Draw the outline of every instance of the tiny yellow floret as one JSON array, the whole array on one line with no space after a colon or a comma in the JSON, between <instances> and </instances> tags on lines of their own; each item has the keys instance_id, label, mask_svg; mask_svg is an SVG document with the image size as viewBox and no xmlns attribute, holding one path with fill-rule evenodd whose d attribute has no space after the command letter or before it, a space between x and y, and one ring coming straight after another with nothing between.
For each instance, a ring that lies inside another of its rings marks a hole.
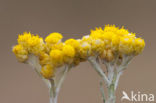
<instances>
[{"instance_id":1,"label":"tiny yellow floret","mask_svg":"<svg viewBox=\"0 0 156 103\"><path fill-rule=\"evenodd\" d=\"M125 30L123 26L122 28L117 31L117 35L124 36L129 34L129 32L126 28Z\"/></svg>"},{"instance_id":2,"label":"tiny yellow floret","mask_svg":"<svg viewBox=\"0 0 156 103\"><path fill-rule=\"evenodd\" d=\"M113 32L115 33L120 29L114 25L108 25L110 24L106 25L105 24L104 32Z\"/></svg>"},{"instance_id":3,"label":"tiny yellow floret","mask_svg":"<svg viewBox=\"0 0 156 103\"><path fill-rule=\"evenodd\" d=\"M28 41L32 36L33 35L29 32L24 32L24 33L19 35L17 40L18 42L18 44L23 45L21 46L27 47L28 43Z\"/></svg>"}]
</instances>

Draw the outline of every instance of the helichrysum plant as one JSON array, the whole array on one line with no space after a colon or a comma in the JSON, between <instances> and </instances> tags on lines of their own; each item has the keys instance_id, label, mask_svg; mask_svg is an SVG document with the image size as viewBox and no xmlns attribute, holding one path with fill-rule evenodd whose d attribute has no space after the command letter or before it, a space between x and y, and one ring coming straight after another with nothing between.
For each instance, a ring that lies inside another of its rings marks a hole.
<instances>
[{"instance_id":1,"label":"helichrysum plant","mask_svg":"<svg viewBox=\"0 0 156 103\"><path fill-rule=\"evenodd\" d=\"M29 32L25 32L19 35L17 40L18 44L13 47L13 51L17 58L19 62L26 63L32 66L34 69L47 85L49 89L50 95L50 103L57 103L57 98L62 84L66 76L70 69L76 66L81 62L88 61L96 71L101 77L107 87L108 93L104 92L102 85L102 80L100 83L101 87L100 88L102 94L103 102L106 103L115 103L116 97L115 92L117 88L120 76L123 72L134 56L136 56L142 52L145 46L145 41L141 38L137 38L135 33L130 32L126 29L124 27L120 28L113 25L105 25L104 29L100 28L96 28L95 30L91 30L90 35L83 36L81 39L68 39L63 42L62 41L63 36L59 33L55 32L48 35L44 40L40 37ZM101 66L103 63L106 68L107 72L104 72Z\"/></svg>"}]
</instances>

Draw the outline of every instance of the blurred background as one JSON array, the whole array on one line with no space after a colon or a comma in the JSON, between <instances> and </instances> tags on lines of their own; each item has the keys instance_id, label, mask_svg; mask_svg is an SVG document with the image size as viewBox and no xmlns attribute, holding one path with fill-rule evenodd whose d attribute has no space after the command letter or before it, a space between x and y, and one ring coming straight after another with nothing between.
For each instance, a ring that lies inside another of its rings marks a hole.
<instances>
[{"instance_id":1,"label":"blurred background","mask_svg":"<svg viewBox=\"0 0 156 103\"><path fill-rule=\"evenodd\" d=\"M19 33L23 33L25 31L29 31L35 34L38 34L43 37L47 36L50 32L61 32L64 36L64 40L68 38L79 38L90 33L90 29L95 29L95 27L103 26L106 24L115 24L118 26L124 26L132 32L136 32L138 36L140 36L145 39L146 45L144 52L140 56L135 57L122 76L120 80L119 86L117 90L117 103L123 103L120 101L122 94L123 90L129 93L132 91L150 94L151 93L156 95L156 84L155 80L156 76L156 33L155 34L156 26L156 0L0 0L0 47L1 45L0 54L0 103L49 103L48 89L44 83L32 69L30 66L17 62L17 61L13 53L11 52L12 46L16 44L16 40ZM88 62L85 62L70 71L64 83L62 88L58 99L58 103L102 103L101 96L99 90L99 81L100 79L96 72L91 67ZM124 103L129 103L131 102L124 101Z\"/></svg>"}]
</instances>

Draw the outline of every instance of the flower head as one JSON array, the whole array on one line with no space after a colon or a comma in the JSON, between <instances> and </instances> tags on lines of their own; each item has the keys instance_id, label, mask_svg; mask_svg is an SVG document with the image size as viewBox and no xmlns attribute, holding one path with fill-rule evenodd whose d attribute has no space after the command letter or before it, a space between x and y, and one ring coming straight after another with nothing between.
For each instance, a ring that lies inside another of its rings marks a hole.
<instances>
[{"instance_id":1,"label":"flower head","mask_svg":"<svg viewBox=\"0 0 156 103\"><path fill-rule=\"evenodd\" d=\"M24 32L23 35L19 35L18 39L16 40L18 40L18 44L22 45L24 49L28 51L28 52L32 54L39 55L39 54L43 49L44 51L44 45L43 47L44 44L43 39L37 35L34 35L29 32L30 33Z\"/></svg>"},{"instance_id":2,"label":"flower head","mask_svg":"<svg viewBox=\"0 0 156 103\"><path fill-rule=\"evenodd\" d=\"M28 43L28 41L32 36L33 35L29 32L24 32L24 33L19 35L17 40L18 42L18 44L20 44L25 47L27 47Z\"/></svg>"},{"instance_id":3,"label":"flower head","mask_svg":"<svg viewBox=\"0 0 156 103\"><path fill-rule=\"evenodd\" d=\"M75 50L72 46L68 45L64 45L62 50L64 57L64 62L67 63L71 63L72 62L75 55Z\"/></svg>"},{"instance_id":4,"label":"flower head","mask_svg":"<svg viewBox=\"0 0 156 103\"><path fill-rule=\"evenodd\" d=\"M104 42L100 39L92 39L91 44L91 50L93 54L101 54L105 47L105 46Z\"/></svg>"},{"instance_id":5,"label":"flower head","mask_svg":"<svg viewBox=\"0 0 156 103\"><path fill-rule=\"evenodd\" d=\"M13 51L17 58L20 62L25 62L28 58L28 51L24 49L25 48L21 45L19 44L15 46L14 46L12 51Z\"/></svg>"},{"instance_id":6,"label":"flower head","mask_svg":"<svg viewBox=\"0 0 156 103\"><path fill-rule=\"evenodd\" d=\"M41 73L41 74L44 78L49 79L53 77L54 75L54 69L52 65L48 64L44 66L43 66L40 73Z\"/></svg>"},{"instance_id":7,"label":"flower head","mask_svg":"<svg viewBox=\"0 0 156 103\"><path fill-rule=\"evenodd\" d=\"M61 50L55 49L53 50L51 50L50 53L50 57L53 65L56 66L61 66L63 63L63 52Z\"/></svg>"},{"instance_id":8,"label":"flower head","mask_svg":"<svg viewBox=\"0 0 156 103\"><path fill-rule=\"evenodd\" d=\"M78 40L73 39L69 39L65 41L65 44L68 45L72 46L74 49L78 50L80 47L80 42L79 44Z\"/></svg>"},{"instance_id":9,"label":"flower head","mask_svg":"<svg viewBox=\"0 0 156 103\"><path fill-rule=\"evenodd\" d=\"M125 54L131 54L133 51L133 43L134 39L130 37L126 36L122 37L121 36L119 48L119 52Z\"/></svg>"},{"instance_id":10,"label":"flower head","mask_svg":"<svg viewBox=\"0 0 156 103\"><path fill-rule=\"evenodd\" d=\"M56 32L52 33L51 33L45 38L45 42L48 44L57 44L59 42L61 42L59 41L63 38L61 34Z\"/></svg>"},{"instance_id":11,"label":"flower head","mask_svg":"<svg viewBox=\"0 0 156 103\"><path fill-rule=\"evenodd\" d=\"M145 46L145 44L144 40L140 38L136 38L134 42L134 51L136 55L140 54L143 50Z\"/></svg>"},{"instance_id":12,"label":"flower head","mask_svg":"<svg viewBox=\"0 0 156 103\"><path fill-rule=\"evenodd\" d=\"M80 45L80 51L79 49L80 55L80 57L84 59L88 59L86 58L89 57L91 54L91 45L87 42L86 41L84 42L82 41Z\"/></svg>"}]
</instances>

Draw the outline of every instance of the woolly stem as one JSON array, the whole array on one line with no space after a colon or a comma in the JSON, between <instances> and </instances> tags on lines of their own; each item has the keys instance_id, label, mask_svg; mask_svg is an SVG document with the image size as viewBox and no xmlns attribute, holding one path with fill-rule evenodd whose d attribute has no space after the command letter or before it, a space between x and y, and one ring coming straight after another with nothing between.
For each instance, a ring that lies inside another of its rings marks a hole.
<instances>
[{"instance_id":1,"label":"woolly stem","mask_svg":"<svg viewBox=\"0 0 156 103\"><path fill-rule=\"evenodd\" d=\"M116 99L115 92L114 83L112 83L108 88L108 97L106 101L106 103L115 103Z\"/></svg>"},{"instance_id":2,"label":"woolly stem","mask_svg":"<svg viewBox=\"0 0 156 103\"><path fill-rule=\"evenodd\" d=\"M96 71L103 79L107 85L108 87L110 85L110 81L108 79L106 75L103 71L100 66L96 61L96 58L92 57L89 57L88 60L93 67Z\"/></svg>"},{"instance_id":3,"label":"woolly stem","mask_svg":"<svg viewBox=\"0 0 156 103\"><path fill-rule=\"evenodd\" d=\"M50 79L51 86L50 91L50 103L57 103L57 100L60 89L67 74L69 70L69 67L66 65L62 75L61 76L59 80L57 86L55 83L54 79Z\"/></svg>"},{"instance_id":4,"label":"woolly stem","mask_svg":"<svg viewBox=\"0 0 156 103\"><path fill-rule=\"evenodd\" d=\"M119 81L121 75L122 75L122 71L118 73L116 78L115 85L115 89L116 91Z\"/></svg>"},{"instance_id":5,"label":"woolly stem","mask_svg":"<svg viewBox=\"0 0 156 103\"><path fill-rule=\"evenodd\" d=\"M57 95L55 89L56 91L54 80L52 79L50 79L51 87L49 90L50 95L49 93L50 97L50 103L57 103L56 96Z\"/></svg>"},{"instance_id":6,"label":"woolly stem","mask_svg":"<svg viewBox=\"0 0 156 103\"><path fill-rule=\"evenodd\" d=\"M49 89L51 86L51 85L49 81L50 80L48 80L44 78L43 77L40 73L41 69L41 65L40 65L38 57L32 54L29 54L29 58L26 63L27 63L34 68L34 69L40 78L45 82Z\"/></svg>"},{"instance_id":7,"label":"woolly stem","mask_svg":"<svg viewBox=\"0 0 156 103\"><path fill-rule=\"evenodd\" d=\"M105 95L103 87L103 83L104 82L100 81L100 89L102 97L103 103L105 103Z\"/></svg>"}]
</instances>

